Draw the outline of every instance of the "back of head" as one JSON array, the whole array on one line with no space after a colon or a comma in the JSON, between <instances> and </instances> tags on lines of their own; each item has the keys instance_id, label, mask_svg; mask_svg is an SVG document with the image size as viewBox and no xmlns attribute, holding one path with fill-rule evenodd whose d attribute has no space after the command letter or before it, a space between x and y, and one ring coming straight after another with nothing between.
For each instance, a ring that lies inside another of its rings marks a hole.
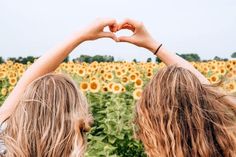
<instances>
[{"instance_id":1,"label":"back of head","mask_svg":"<svg viewBox=\"0 0 236 157\"><path fill-rule=\"evenodd\" d=\"M158 72L146 87L143 92L141 100L137 103L135 124L137 124L137 137L143 142L146 152L150 157L154 157L158 156L163 157L186 157L190 156L199 157L232 157L236 156L236 104L230 101L222 94L215 89L215 87L208 85L203 85L190 71L180 67L174 66L169 66L158 71Z\"/></svg>"},{"instance_id":2,"label":"back of head","mask_svg":"<svg viewBox=\"0 0 236 157\"><path fill-rule=\"evenodd\" d=\"M91 121L91 116L89 113L88 106L85 97L80 93L72 80L64 75L52 74L48 74L32 82L27 88L15 112L7 121L7 127L4 133L3 139L6 145L7 151L7 156L15 157L46 156L50 157L63 156L83 156L86 147L85 132L89 130Z\"/></svg>"}]
</instances>

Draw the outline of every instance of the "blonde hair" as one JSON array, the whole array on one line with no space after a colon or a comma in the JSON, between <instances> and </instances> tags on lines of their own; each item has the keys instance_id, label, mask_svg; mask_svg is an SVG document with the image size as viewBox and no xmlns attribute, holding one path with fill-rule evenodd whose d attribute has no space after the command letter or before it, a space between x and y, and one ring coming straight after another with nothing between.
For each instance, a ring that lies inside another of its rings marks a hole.
<instances>
[{"instance_id":1,"label":"blonde hair","mask_svg":"<svg viewBox=\"0 0 236 157\"><path fill-rule=\"evenodd\" d=\"M65 156L78 157L84 156L86 145L85 132L89 130L92 122L92 117L89 112L88 105L85 97L81 94L76 85L71 79L64 75L56 74L48 74L32 82L27 88L15 112L7 121L7 127L2 136L2 137L7 149L6 157L26 157L45 156L50 157Z\"/></svg>"},{"instance_id":2,"label":"blonde hair","mask_svg":"<svg viewBox=\"0 0 236 157\"><path fill-rule=\"evenodd\" d=\"M144 90L141 100L137 103L135 123L137 125L136 136L143 142L147 155L151 157L191 157L236 157L236 106L235 102L231 101L215 87L208 85L203 85L190 71L180 67L174 66L170 66L162 69L157 73Z\"/></svg>"}]
</instances>

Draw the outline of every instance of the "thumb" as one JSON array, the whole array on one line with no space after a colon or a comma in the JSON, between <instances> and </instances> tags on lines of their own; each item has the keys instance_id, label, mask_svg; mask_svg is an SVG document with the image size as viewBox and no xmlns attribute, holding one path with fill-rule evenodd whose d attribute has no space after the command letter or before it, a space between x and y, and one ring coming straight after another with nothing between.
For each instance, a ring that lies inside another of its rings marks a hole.
<instances>
[{"instance_id":1,"label":"thumb","mask_svg":"<svg viewBox=\"0 0 236 157\"><path fill-rule=\"evenodd\" d=\"M118 37L119 42L125 42L134 43L133 38L131 37L125 36L122 36Z\"/></svg>"},{"instance_id":2,"label":"thumb","mask_svg":"<svg viewBox=\"0 0 236 157\"><path fill-rule=\"evenodd\" d=\"M116 41L117 43L118 39L114 33L108 32L102 32L101 36L106 38L110 38Z\"/></svg>"}]
</instances>

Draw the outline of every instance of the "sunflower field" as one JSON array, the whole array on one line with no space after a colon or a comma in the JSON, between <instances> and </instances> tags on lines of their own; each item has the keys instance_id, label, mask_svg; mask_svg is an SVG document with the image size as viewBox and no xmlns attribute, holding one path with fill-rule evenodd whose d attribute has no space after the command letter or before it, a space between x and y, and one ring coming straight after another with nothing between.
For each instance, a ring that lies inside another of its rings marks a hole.
<instances>
[{"instance_id":1,"label":"sunflower field","mask_svg":"<svg viewBox=\"0 0 236 157\"><path fill-rule=\"evenodd\" d=\"M58 73L67 73L77 82L80 89L86 96L90 105L90 107L94 117L94 125L87 137L88 141L88 148L86 154L87 157L109 157L131 157L129 156L141 157L145 156L142 145L139 141L135 140L133 132L134 128L132 122L134 114L134 110L135 102L140 98L143 89L145 85L159 69L165 66L163 63L158 64L154 63L115 62L109 63L100 63L94 62L90 64L84 63L79 63L70 62L66 63L62 63L55 72ZM236 94L236 60L224 61L213 61L215 60L207 62L192 62L193 66L206 76L211 83L216 83L223 79L222 88L229 93ZM7 61L6 63L0 64L0 104L2 104L7 96L13 89L19 79L30 64L24 64L14 63L11 61Z\"/></svg>"}]
</instances>

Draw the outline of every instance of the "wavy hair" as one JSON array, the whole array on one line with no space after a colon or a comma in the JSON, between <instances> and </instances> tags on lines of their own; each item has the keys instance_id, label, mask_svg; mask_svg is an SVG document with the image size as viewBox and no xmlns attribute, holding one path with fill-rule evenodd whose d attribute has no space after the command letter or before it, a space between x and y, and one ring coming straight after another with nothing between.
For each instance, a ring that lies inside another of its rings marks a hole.
<instances>
[{"instance_id":1,"label":"wavy hair","mask_svg":"<svg viewBox=\"0 0 236 157\"><path fill-rule=\"evenodd\" d=\"M136 114L135 123L137 127L136 135L143 143L146 152L149 157L215 157L236 157L236 104L234 99L221 92L216 86L202 84L196 76L188 70L177 66L168 66L158 71L158 72L145 88L143 92L142 97L136 106Z\"/></svg>"},{"instance_id":2,"label":"wavy hair","mask_svg":"<svg viewBox=\"0 0 236 157\"><path fill-rule=\"evenodd\" d=\"M28 86L15 111L7 121L7 127L2 135L2 137L7 149L6 157L33 157L40 156L55 157L64 156L79 157L83 156L86 148L86 141L85 134L90 128L92 121L92 117L89 111L86 99L77 88L76 84L67 76L59 74L48 74L34 81Z\"/></svg>"}]
</instances>

